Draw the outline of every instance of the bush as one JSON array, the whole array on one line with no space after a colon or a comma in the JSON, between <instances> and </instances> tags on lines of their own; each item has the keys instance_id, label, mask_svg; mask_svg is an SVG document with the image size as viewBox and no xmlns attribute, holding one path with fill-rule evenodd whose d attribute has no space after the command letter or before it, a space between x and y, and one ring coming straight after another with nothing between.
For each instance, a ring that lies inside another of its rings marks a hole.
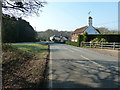
<instances>
[{"instance_id":1,"label":"bush","mask_svg":"<svg viewBox=\"0 0 120 90\"><path fill-rule=\"evenodd\" d=\"M119 40L120 34L93 34L95 35L90 34L92 35L87 35L87 42L88 42L94 39L95 38L103 38L108 42L119 42Z\"/></svg>"},{"instance_id":2,"label":"bush","mask_svg":"<svg viewBox=\"0 0 120 90\"><path fill-rule=\"evenodd\" d=\"M84 37L82 36L84 35L78 35L78 42L81 43L82 42Z\"/></svg>"},{"instance_id":3,"label":"bush","mask_svg":"<svg viewBox=\"0 0 120 90\"><path fill-rule=\"evenodd\" d=\"M106 42L108 41L104 38L96 38L90 41L91 42Z\"/></svg>"},{"instance_id":4,"label":"bush","mask_svg":"<svg viewBox=\"0 0 120 90\"><path fill-rule=\"evenodd\" d=\"M82 42L86 42L87 40L87 35L88 35L86 31L83 35L78 35L78 43L80 44Z\"/></svg>"},{"instance_id":5,"label":"bush","mask_svg":"<svg viewBox=\"0 0 120 90\"><path fill-rule=\"evenodd\" d=\"M75 46L79 47L79 43L77 42L70 41L66 41L66 44Z\"/></svg>"},{"instance_id":6,"label":"bush","mask_svg":"<svg viewBox=\"0 0 120 90\"><path fill-rule=\"evenodd\" d=\"M21 18L17 19L14 17L12 17L8 15L2 15L2 32L1 30L2 36L2 42L4 43L8 43L23 42L35 42L36 41L36 37L37 33L29 23L29 22L26 21L22 19Z\"/></svg>"},{"instance_id":7,"label":"bush","mask_svg":"<svg viewBox=\"0 0 120 90\"><path fill-rule=\"evenodd\" d=\"M98 46L102 43L100 42L104 43L107 43L107 40L104 38L94 38L94 39L89 42L91 42L93 47L100 47Z\"/></svg>"},{"instance_id":8,"label":"bush","mask_svg":"<svg viewBox=\"0 0 120 90\"><path fill-rule=\"evenodd\" d=\"M101 37L100 42L106 42L108 41L104 38L102 38Z\"/></svg>"},{"instance_id":9,"label":"bush","mask_svg":"<svg viewBox=\"0 0 120 90\"><path fill-rule=\"evenodd\" d=\"M86 42L87 40L87 33L83 34L83 41Z\"/></svg>"},{"instance_id":10,"label":"bush","mask_svg":"<svg viewBox=\"0 0 120 90\"><path fill-rule=\"evenodd\" d=\"M65 44L65 40L64 42L57 41L59 40L54 40L54 43L58 43Z\"/></svg>"}]
</instances>

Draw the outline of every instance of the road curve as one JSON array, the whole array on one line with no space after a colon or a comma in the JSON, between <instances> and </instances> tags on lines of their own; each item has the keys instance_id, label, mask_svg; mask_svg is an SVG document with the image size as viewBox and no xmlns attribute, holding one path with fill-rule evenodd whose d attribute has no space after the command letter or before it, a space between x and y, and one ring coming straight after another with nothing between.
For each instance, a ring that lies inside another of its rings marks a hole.
<instances>
[{"instance_id":1,"label":"road curve","mask_svg":"<svg viewBox=\"0 0 120 90\"><path fill-rule=\"evenodd\" d=\"M118 57L111 56L99 53L100 52L90 50L83 48L76 47L64 44L50 44L50 54L49 71L49 84L48 88L117 88L118 86Z\"/></svg>"}]
</instances>

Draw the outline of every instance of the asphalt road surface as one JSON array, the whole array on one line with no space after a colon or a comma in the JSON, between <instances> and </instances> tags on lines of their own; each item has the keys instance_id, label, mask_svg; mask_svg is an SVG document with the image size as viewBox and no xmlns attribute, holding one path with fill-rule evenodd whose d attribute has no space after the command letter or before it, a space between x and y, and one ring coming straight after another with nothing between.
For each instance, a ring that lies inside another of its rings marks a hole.
<instances>
[{"instance_id":1,"label":"asphalt road surface","mask_svg":"<svg viewBox=\"0 0 120 90\"><path fill-rule=\"evenodd\" d=\"M48 87L51 88L118 88L118 57L111 56L106 54L98 53L100 52L90 50L83 48L76 47L64 44L50 44L50 51L49 74L49 83Z\"/></svg>"}]
</instances>

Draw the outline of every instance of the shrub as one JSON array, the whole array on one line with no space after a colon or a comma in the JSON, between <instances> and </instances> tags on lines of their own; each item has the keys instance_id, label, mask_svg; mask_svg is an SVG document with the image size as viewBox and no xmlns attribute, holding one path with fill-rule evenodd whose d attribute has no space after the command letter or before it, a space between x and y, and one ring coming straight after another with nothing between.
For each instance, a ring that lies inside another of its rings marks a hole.
<instances>
[{"instance_id":1,"label":"shrub","mask_svg":"<svg viewBox=\"0 0 120 90\"><path fill-rule=\"evenodd\" d=\"M103 43L107 43L107 40L104 38L95 38L89 42L92 42L92 46L94 47L98 47L101 43L102 42Z\"/></svg>"},{"instance_id":2,"label":"shrub","mask_svg":"<svg viewBox=\"0 0 120 90\"><path fill-rule=\"evenodd\" d=\"M87 40L87 35L88 35L86 31L83 35L78 35L78 43L80 44L82 42L86 42Z\"/></svg>"},{"instance_id":3,"label":"shrub","mask_svg":"<svg viewBox=\"0 0 120 90\"><path fill-rule=\"evenodd\" d=\"M82 36L84 35L78 35L78 42L82 42L84 37Z\"/></svg>"},{"instance_id":4,"label":"shrub","mask_svg":"<svg viewBox=\"0 0 120 90\"><path fill-rule=\"evenodd\" d=\"M66 44L75 46L79 47L79 43L77 42L70 41L66 41Z\"/></svg>"},{"instance_id":5,"label":"shrub","mask_svg":"<svg viewBox=\"0 0 120 90\"><path fill-rule=\"evenodd\" d=\"M108 42L119 42L119 40L120 34L92 34L94 35L91 34L89 35L87 35L87 42L88 42L94 39L95 38L103 38Z\"/></svg>"},{"instance_id":6,"label":"shrub","mask_svg":"<svg viewBox=\"0 0 120 90\"><path fill-rule=\"evenodd\" d=\"M106 42L108 41L104 38L94 38L94 39L89 42Z\"/></svg>"},{"instance_id":7,"label":"shrub","mask_svg":"<svg viewBox=\"0 0 120 90\"><path fill-rule=\"evenodd\" d=\"M100 40L100 38L96 38L90 41L91 42L99 42Z\"/></svg>"},{"instance_id":8,"label":"shrub","mask_svg":"<svg viewBox=\"0 0 120 90\"><path fill-rule=\"evenodd\" d=\"M83 41L86 42L87 40L87 36L86 32L83 36Z\"/></svg>"},{"instance_id":9,"label":"shrub","mask_svg":"<svg viewBox=\"0 0 120 90\"><path fill-rule=\"evenodd\" d=\"M108 41L104 38L102 38L101 37L100 42L106 42Z\"/></svg>"}]
</instances>

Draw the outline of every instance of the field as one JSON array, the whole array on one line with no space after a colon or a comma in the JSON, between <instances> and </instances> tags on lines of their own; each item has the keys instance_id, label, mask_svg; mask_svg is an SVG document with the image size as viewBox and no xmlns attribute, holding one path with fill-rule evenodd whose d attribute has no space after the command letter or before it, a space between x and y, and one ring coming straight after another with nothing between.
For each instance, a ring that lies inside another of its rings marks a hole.
<instances>
[{"instance_id":1,"label":"field","mask_svg":"<svg viewBox=\"0 0 120 90\"><path fill-rule=\"evenodd\" d=\"M13 43L9 44L3 45L3 73L2 71L3 79L3 88L38 88L42 87L43 83L45 79L45 71L48 55L49 55L48 50L48 45L43 43Z\"/></svg>"}]
</instances>

